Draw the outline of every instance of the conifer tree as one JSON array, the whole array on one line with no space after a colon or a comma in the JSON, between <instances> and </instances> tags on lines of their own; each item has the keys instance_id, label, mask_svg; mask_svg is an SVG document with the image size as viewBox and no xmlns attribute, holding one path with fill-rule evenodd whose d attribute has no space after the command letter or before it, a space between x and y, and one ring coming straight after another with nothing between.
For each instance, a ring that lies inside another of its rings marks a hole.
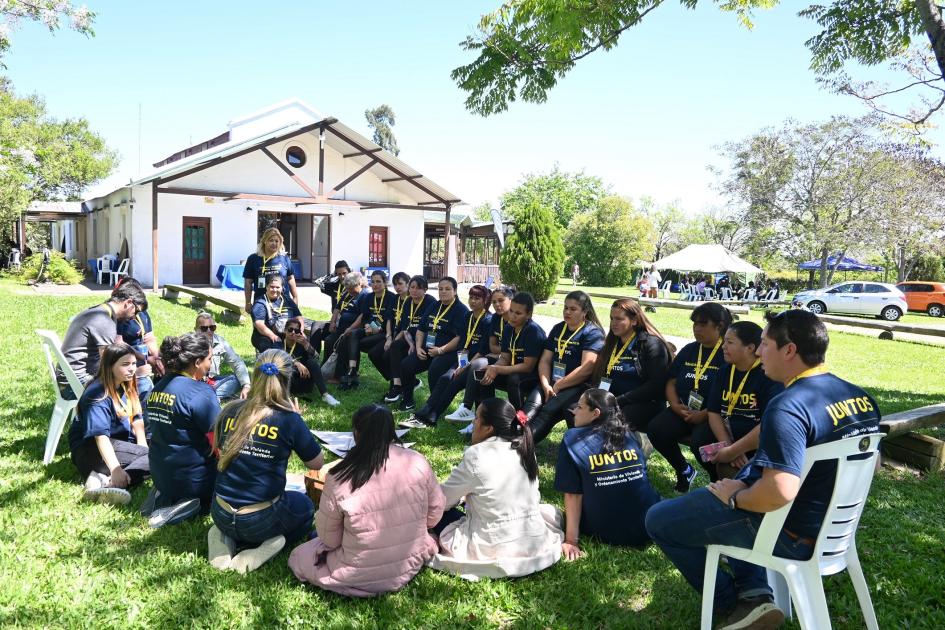
<instances>
[{"instance_id":1,"label":"conifer tree","mask_svg":"<svg viewBox=\"0 0 945 630\"><path fill-rule=\"evenodd\" d=\"M557 281L562 272L565 255L561 235L550 210L533 198L520 205L509 206L504 210L514 221L513 231L509 236L500 257L500 269L503 282L516 286L519 291L529 292L539 301L545 300L554 292Z\"/></svg>"}]
</instances>

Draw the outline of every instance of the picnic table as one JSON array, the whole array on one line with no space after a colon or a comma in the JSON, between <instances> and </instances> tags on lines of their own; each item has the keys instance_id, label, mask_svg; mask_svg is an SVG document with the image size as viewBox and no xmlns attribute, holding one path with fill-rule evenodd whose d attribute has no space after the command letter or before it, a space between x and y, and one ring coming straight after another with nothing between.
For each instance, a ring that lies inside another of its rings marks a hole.
<instances>
[{"instance_id":1,"label":"picnic table","mask_svg":"<svg viewBox=\"0 0 945 630\"><path fill-rule=\"evenodd\" d=\"M245 287L243 278L244 264L221 264L217 270L216 277L221 283L221 288L232 290L241 290ZM301 265L299 260L291 260L294 277L299 278L301 274Z\"/></svg>"}]
</instances>

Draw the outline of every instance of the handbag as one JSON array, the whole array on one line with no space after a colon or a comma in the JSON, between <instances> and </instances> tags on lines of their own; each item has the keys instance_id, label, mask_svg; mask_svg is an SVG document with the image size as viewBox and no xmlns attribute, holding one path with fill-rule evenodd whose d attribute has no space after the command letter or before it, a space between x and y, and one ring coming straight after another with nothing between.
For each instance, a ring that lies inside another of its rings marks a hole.
<instances>
[{"instance_id":1,"label":"handbag","mask_svg":"<svg viewBox=\"0 0 945 630\"><path fill-rule=\"evenodd\" d=\"M333 378L338 356L337 352L333 351L327 359L321 366L321 372L324 378Z\"/></svg>"}]
</instances>

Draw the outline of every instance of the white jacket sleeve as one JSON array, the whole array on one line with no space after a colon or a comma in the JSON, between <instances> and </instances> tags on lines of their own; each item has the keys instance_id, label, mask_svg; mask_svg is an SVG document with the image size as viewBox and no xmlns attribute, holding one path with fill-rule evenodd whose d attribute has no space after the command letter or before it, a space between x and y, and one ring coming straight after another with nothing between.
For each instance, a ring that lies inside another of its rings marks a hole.
<instances>
[{"instance_id":1,"label":"white jacket sleeve","mask_svg":"<svg viewBox=\"0 0 945 630\"><path fill-rule=\"evenodd\" d=\"M481 482L475 471L476 465L474 460L478 458L468 448L462 460L446 480L441 484L441 488L446 498L446 508L456 506L467 494L473 492L481 486Z\"/></svg>"}]
</instances>

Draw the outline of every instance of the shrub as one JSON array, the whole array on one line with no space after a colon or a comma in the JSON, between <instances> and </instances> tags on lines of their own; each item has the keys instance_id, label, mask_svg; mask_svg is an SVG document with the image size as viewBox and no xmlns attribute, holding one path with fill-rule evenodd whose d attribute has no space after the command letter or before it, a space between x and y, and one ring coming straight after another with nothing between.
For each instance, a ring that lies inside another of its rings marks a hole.
<instances>
[{"instance_id":1,"label":"shrub","mask_svg":"<svg viewBox=\"0 0 945 630\"><path fill-rule=\"evenodd\" d=\"M76 284L82 281L84 275L72 262L66 259L62 253L55 251L50 251L50 261L45 272L46 279L57 284ZM22 262L19 278L23 281L37 280L43 259L43 254L39 252L28 257Z\"/></svg>"},{"instance_id":2,"label":"shrub","mask_svg":"<svg viewBox=\"0 0 945 630\"><path fill-rule=\"evenodd\" d=\"M653 240L653 228L648 218L634 210L628 200L614 196L603 198L597 207L585 213L575 216L570 225L567 236L569 261L578 263L582 280L588 285L614 287L624 286L630 284L639 261L645 258Z\"/></svg>"},{"instance_id":3,"label":"shrub","mask_svg":"<svg viewBox=\"0 0 945 630\"><path fill-rule=\"evenodd\" d=\"M516 286L518 290L530 292L538 301L546 300L553 292L563 267L565 255L560 232L550 211L533 198L521 205L513 204L505 209L514 221L513 231L509 236L500 257L500 270L503 281Z\"/></svg>"}]
</instances>

